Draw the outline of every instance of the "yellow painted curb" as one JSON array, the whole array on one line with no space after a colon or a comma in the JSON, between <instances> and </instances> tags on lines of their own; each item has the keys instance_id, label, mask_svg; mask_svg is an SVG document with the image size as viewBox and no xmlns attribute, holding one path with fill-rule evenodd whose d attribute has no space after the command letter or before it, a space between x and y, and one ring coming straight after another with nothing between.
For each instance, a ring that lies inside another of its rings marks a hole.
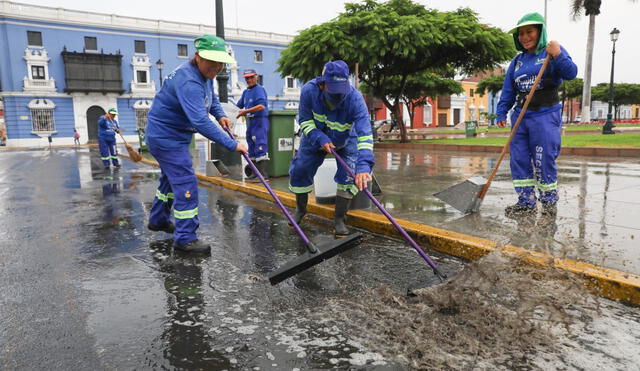
<instances>
[{"instance_id":1,"label":"yellow painted curb","mask_svg":"<svg viewBox=\"0 0 640 371\"><path fill-rule=\"evenodd\" d=\"M564 259L511 245L500 245L498 242L400 219L395 219L420 246L427 247L445 254L470 260L476 260L489 253L498 249L509 256L517 258L528 264L546 266L550 265L574 274L580 277L601 296L633 305L640 306L640 276L633 274L594 265L569 259ZM384 215L362 210L350 210L349 215L349 224L376 233L398 238L398 233ZM242 192L265 200L272 201L272 197L266 189L260 184L247 184L243 182L221 177L211 177L196 173L199 180L222 186L228 189ZM327 218L332 219L334 211L333 205L329 206L318 204L310 200L308 207L308 212ZM295 197L292 193L274 190L284 205L295 208ZM155 166L159 166L157 162L143 158L142 162ZM128 158L127 155L120 154L120 156Z\"/></svg>"}]
</instances>

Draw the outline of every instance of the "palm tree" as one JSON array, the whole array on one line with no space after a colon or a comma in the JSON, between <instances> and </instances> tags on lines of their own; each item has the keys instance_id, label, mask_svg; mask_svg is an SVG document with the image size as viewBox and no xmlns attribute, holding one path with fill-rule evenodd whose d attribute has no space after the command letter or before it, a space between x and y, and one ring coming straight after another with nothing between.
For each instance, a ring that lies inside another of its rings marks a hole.
<instances>
[{"instance_id":1,"label":"palm tree","mask_svg":"<svg viewBox=\"0 0 640 371\"><path fill-rule=\"evenodd\" d=\"M579 19L583 11L585 15L589 16L589 28L587 42L585 67L583 91L582 96L582 111L581 115L582 121L589 122L591 118L590 115L591 91L591 83L592 61L595 30L595 18L600 12L600 7L603 0L571 0L571 9L570 13L575 21Z\"/></svg>"},{"instance_id":2,"label":"palm tree","mask_svg":"<svg viewBox=\"0 0 640 371\"><path fill-rule=\"evenodd\" d=\"M582 98L582 110L581 115L582 121L591 122L590 114L591 92L591 82L592 62L594 41L595 29L595 18L600 12L601 0L571 0L571 14L574 20L578 20L581 15L583 10L584 10L585 15L589 16L589 25L587 41L584 80Z\"/></svg>"}]
</instances>

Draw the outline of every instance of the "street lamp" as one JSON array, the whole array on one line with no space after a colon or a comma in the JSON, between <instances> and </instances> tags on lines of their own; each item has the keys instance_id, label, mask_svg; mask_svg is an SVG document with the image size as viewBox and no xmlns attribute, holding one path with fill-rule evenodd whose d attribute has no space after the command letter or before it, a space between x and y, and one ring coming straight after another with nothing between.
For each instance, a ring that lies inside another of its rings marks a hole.
<instances>
[{"instance_id":1,"label":"street lamp","mask_svg":"<svg viewBox=\"0 0 640 371\"><path fill-rule=\"evenodd\" d=\"M163 61L160 59L159 58L156 62L156 66L159 72L160 83L160 87L162 87L163 81L162 72L164 65Z\"/></svg>"},{"instance_id":2,"label":"street lamp","mask_svg":"<svg viewBox=\"0 0 640 371\"><path fill-rule=\"evenodd\" d=\"M610 33L610 38L613 43L612 53L611 72L609 91L608 111L607 116L607 120L603 128L602 134L612 134L616 133L612 130L614 127L612 120L612 108L614 101L614 74L615 52L615 44L619 36L620 31L615 27Z\"/></svg>"}]
</instances>

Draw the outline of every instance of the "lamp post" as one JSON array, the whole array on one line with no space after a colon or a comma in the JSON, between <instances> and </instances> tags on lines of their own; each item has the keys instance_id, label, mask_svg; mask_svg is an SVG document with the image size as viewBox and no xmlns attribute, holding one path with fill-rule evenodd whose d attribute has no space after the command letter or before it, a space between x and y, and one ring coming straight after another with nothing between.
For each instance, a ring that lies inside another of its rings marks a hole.
<instances>
[{"instance_id":1,"label":"lamp post","mask_svg":"<svg viewBox=\"0 0 640 371\"><path fill-rule=\"evenodd\" d=\"M613 43L612 53L611 72L609 91L608 111L607 116L607 121L603 127L602 134L612 134L616 133L612 130L614 127L612 119L612 108L614 101L614 74L615 52L615 44L618 38L620 31L615 27L610 33L610 38Z\"/></svg>"},{"instance_id":2,"label":"lamp post","mask_svg":"<svg viewBox=\"0 0 640 371\"><path fill-rule=\"evenodd\" d=\"M218 83L218 97L220 102L224 103L228 102L228 96L227 85L229 77L226 66L224 66L222 70L217 75L216 79ZM216 36L217 36L223 39L225 38L224 31L223 3L222 0L215 0L216 12Z\"/></svg>"},{"instance_id":3,"label":"lamp post","mask_svg":"<svg viewBox=\"0 0 640 371\"><path fill-rule=\"evenodd\" d=\"M161 88L163 84L163 79L162 72L164 65L163 61L160 59L159 58L156 62L156 66L159 72L160 86Z\"/></svg>"}]
</instances>

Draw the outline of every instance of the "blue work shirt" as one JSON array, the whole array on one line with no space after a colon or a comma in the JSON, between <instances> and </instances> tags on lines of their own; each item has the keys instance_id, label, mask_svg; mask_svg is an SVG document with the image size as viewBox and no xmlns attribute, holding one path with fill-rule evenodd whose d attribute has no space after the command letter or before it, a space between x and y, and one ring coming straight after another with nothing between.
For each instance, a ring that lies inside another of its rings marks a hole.
<instances>
[{"instance_id":1,"label":"blue work shirt","mask_svg":"<svg viewBox=\"0 0 640 371\"><path fill-rule=\"evenodd\" d=\"M146 134L147 143L164 150L186 150L191 142L193 133L197 132L209 139L224 146L228 151L234 151L237 146L236 141L232 139L210 119L209 112L218 120L226 116L217 97L213 91L212 80L204 78L197 67L189 62L185 62L168 75L161 89L156 95L149 113Z\"/></svg>"},{"instance_id":2,"label":"blue work shirt","mask_svg":"<svg viewBox=\"0 0 640 371\"><path fill-rule=\"evenodd\" d=\"M358 155L356 163L356 173L370 173L374 163L373 148L373 139L368 109L360 92L352 87L341 102L336 107L330 107L325 100L324 95L319 86L320 78L315 78L304 85L301 91L298 122L303 133L319 149L326 143L331 142L338 148L344 147L349 137L356 137Z\"/></svg>"},{"instance_id":3,"label":"blue work shirt","mask_svg":"<svg viewBox=\"0 0 640 371\"><path fill-rule=\"evenodd\" d=\"M100 139L111 140L109 141L115 140L115 130L120 128L117 121L113 119L107 119L103 114L98 120L98 136Z\"/></svg>"},{"instance_id":4,"label":"blue work shirt","mask_svg":"<svg viewBox=\"0 0 640 371\"><path fill-rule=\"evenodd\" d=\"M250 87L244 90L241 97L236 106L242 109L249 109L258 105L262 105L266 108L264 110L257 112L249 113L246 115L248 118L261 117L268 117L268 97L265 89L257 84L252 87Z\"/></svg>"},{"instance_id":5,"label":"blue work shirt","mask_svg":"<svg viewBox=\"0 0 640 371\"><path fill-rule=\"evenodd\" d=\"M546 49L539 54L523 52L517 55L511 62L506 73L503 85L500 99L497 106L497 121L504 121L508 112L514 105L518 92L528 93L532 87L537 75L541 68L547 53ZM547 69L536 90L544 89L544 80L550 78L551 83L555 86L559 86L564 80L571 80L575 78L577 74L577 67L566 50L561 46L561 53L558 57L550 59ZM543 107L537 110L527 110L525 116L532 115L554 111L561 109L561 103L553 106ZM519 107L514 107L515 114L520 114L521 108Z\"/></svg>"}]
</instances>

